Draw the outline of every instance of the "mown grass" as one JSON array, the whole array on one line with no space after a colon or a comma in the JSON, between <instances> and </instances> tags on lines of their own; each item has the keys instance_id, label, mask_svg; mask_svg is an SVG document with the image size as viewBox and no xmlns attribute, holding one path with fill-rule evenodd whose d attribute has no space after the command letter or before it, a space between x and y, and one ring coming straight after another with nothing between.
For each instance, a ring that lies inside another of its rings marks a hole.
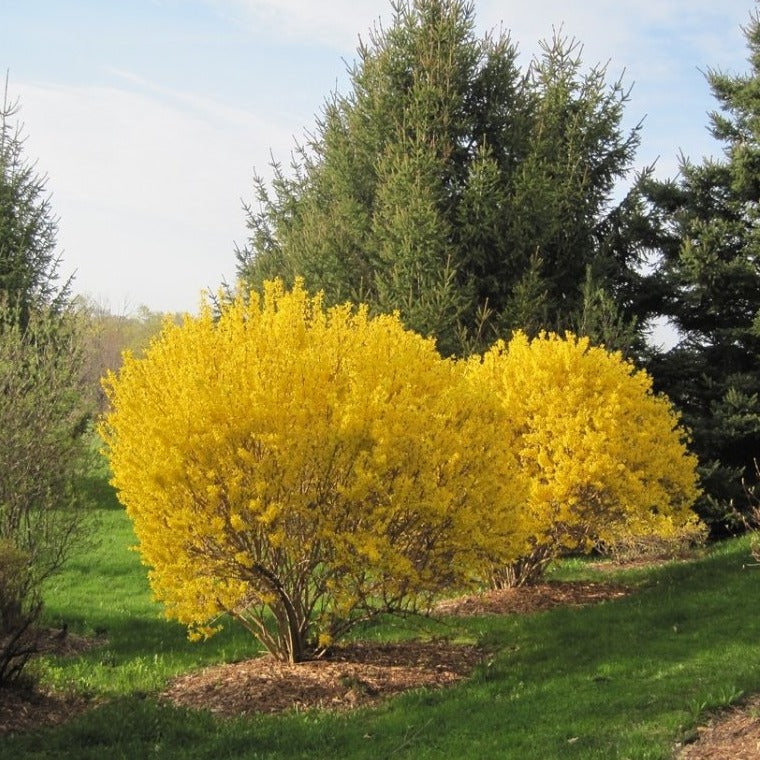
<instances>
[{"instance_id":1,"label":"mown grass","mask_svg":"<svg viewBox=\"0 0 760 760\"><path fill-rule=\"evenodd\" d=\"M342 715L317 711L225 720L159 703L154 695L172 675L208 664L250 657L258 649L246 634L233 628L204 644L188 643L183 627L161 620L159 608L151 601L144 569L129 547L133 541L130 526L108 490L103 490L99 546L79 555L49 589L47 600L50 621L66 620L73 632L104 634L108 643L77 658L47 660L40 669L45 683L95 696L105 702L65 725L0 739L0 758L360 758L600 758L669 758L675 741L688 735L708 711L760 690L760 569L751 568L747 539L726 542L698 561L614 575L638 586L636 593L621 600L583 608L562 608L528 616L485 616L433 624L386 621L360 633L376 639L443 633L480 642L491 655L468 681L441 691L417 690L373 708ZM594 572L580 562L558 569L565 577L587 578Z\"/></svg>"},{"instance_id":2,"label":"mown grass","mask_svg":"<svg viewBox=\"0 0 760 760\"><path fill-rule=\"evenodd\" d=\"M72 690L95 696L122 696L155 692L172 676L211 663L235 661L255 655L260 650L256 642L241 629L231 627L204 644L193 644L187 640L186 627L163 619L160 605L152 600L145 568L132 548L136 541L131 525L107 480L107 473L103 471L91 480L90 488L100 505L97 517L97 538L72 558L65 571L50 582L45 595L45 614L47 623L53 627L66 623L70 632L103 639L103 644L77 658L47 658L38 666L44 682L62 691Z\"/></svg>"}]
</instances>

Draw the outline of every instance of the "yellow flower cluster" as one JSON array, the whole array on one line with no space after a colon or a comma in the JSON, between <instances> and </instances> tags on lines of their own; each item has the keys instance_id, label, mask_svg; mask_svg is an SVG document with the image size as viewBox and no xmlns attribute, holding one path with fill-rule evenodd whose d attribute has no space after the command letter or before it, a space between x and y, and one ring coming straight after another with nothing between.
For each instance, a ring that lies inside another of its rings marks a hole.
<instances>
[{"instance_id":1,"label":"yellow flower cluster","mask_svg":"<svg viewBox=\"0 0 760 760\"><path fill-rule=\"evenodd\" d=\"M532 557L537 562L527 568L538 569L552 558L569 551L587 551L597 544L613 545L619 541L648 535L669 538L697 527L698 519L690 509L698 495L695 457L687 452L685 435L667 398L653 394L651 378L615 353L589 345L588 339L546 333L531 341L520 332L508 344L498 343L480 360L471 360L471 370L499 396L513 439L520 470L527 483L528 496L521 508L524 548L519 558L523 563Z\"/></svg>"},{"instance_id":2,"label":"yellow flower cluster","mask_svg":"<svg viewBox=\"0 0 760 760\"><path fill-rule=\"evenodd\" d=\"M403 328L397 316L368 317L366 309L341 306L327 310L298 283L290 292L270 281L262 293L238 298L216 318L209 307L178 325L169 322L141 360L127 356L120 373L104 382L112 406L101 427L116 486L134 525L155 596L164 603L168 615L188 625L193 635L211 635L216 618L227 612L248 627L274 653L295 662L327 646L357 621L381 612L412 608L443 588L480 577L533 552L585 548L593 541L612 541L621 531L671 531L694 519L688 509L696 495L693 459L687 454L670 405L653 395L648 377L616 356L571 337L546 336L531 342L519 334L507 347L499 344L483 357L461 362L441 359L433 343Z\"/></svg>"},{"instance_id":3,"label":"yellow flower cluster","mask_svg":"<svg viewBox=\"0 0 760 760\"><path fill-rule=\"evenodd\" d=\"M369 318L365 309L345 306L324 310L320 297L310 298L299 284L288 293L275 281L259 294L235 300L217 320L208 308L179 326L169 323L141 360L127 356L119 376L110 375L105 383L112 407L101 428L119 495L134 523L143 560L151 567L151 587L169 614L204 635L212 632L207 623L225 611L238 618L278 655L296 660L343 633L352 622L383 610L406 608L443 587L463 580L500 546L510 546L509 515L516 513L517 501L505 501L503 484L515 480L514 459L502 455L504 435L492 421L499 408L492 396L470 392L464 366L440 358L432 342L404 329L396 316Z\"/></svg>"}]
</instances>

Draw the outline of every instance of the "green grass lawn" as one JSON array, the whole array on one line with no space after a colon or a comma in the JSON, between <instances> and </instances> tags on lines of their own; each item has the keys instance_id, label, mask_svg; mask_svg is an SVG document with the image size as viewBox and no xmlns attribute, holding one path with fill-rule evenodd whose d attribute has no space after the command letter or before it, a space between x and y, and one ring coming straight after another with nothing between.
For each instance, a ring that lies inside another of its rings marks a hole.
<instances>
[{"instance_id":1,"label":"green grass lawn","mask_svg":"<svg viewBox=\"0 0 760 760\"><path fill-rule=\"evenodd\" d=\"M47 614L51 625L65 620L72 632L103 635L104 645L72 659L47 659L38 666L43 682L98 698L103 703L65 725L0 739L0 758L247 758L537 758L671 758L673 743L693 730L709 711L760 690L760 568L752 568L747 539L725 542L698 561L620 574L613 577L638 586L630 597L586 608L562 608L527 616L483 616L424 626L387 621L364 630L360 635L386 639L448 631L453 636L478 641L492 654L468 681L441 691L417 690L385 702L379 707L343 714L316 711L226 720L161 704L154 696L172 675L214 663L239 660L257 653L258 647L245 632L231 627L206 643L188 643L184 628L160 618L160 608L151 600L144 568L129 547L135 541L129 523L101 479L92 482L101 504L98 544L78 554L47 592ZM577 562L555 571L565 577L600 579L598 574Z\"/></svg>"}]
</instances>

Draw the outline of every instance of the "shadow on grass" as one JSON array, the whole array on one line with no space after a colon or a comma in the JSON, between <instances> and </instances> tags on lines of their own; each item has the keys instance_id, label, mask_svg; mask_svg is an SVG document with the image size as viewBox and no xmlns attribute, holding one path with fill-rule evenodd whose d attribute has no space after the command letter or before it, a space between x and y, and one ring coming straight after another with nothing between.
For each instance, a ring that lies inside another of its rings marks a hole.
<instances>
[{"instance_id":1,"label":"shadow on grass","mask_svg":"<svg viewBox=\"0 0 760 760\"><path fill-rule=\"evenodd\" d=\"M89 501L99 509L114 510L123 510L123 506L120 503L117 497L116 491L110 483L110 474L106 466L105 465L80 479L79 486Z\"/></svg>"}]
</instances>

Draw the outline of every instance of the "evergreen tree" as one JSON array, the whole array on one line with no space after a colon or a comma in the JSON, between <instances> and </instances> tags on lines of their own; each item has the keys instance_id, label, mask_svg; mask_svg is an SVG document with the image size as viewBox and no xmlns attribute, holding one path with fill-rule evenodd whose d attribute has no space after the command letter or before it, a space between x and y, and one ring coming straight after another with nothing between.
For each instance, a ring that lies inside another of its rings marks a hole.
<instances>
[{"instance_id":1,"label":"evergreen tree","mask_svg":"<svg viewBox=\"0 0 760 760\"><path fill-rule=\"evenodd\" d=\"M514 329L571 328L593 304L584 300L584 286L588 279L621 310L617 317L628 323L639 307L635 269L639 251L628 233L641 210L632 196L616 207L611 201L612 189L629 171L640 136L639 126L626 133L620 125L628 94L619 81L608 86L604 67L583 73L578 43L555 37L523 73L517 65L517 50L506 34L474 35L474 5L460 0L413 0L395 3L391 26L373 30L350 71L352 89L348 95L333 94L308 141L295 152L291 173L275 162L273 184L256 179L258 207L248 209L249 244L238 252L240 277L255 288L275 275L290 283L300 274L311 290L324 289L328 304L349 300L369 302L376 311L398 310L408 326L436 338L444 353L467 353Z\"/></svg>"},{"instance_id":2,"label":"evergreen tree","mask_svg":"<svg viewBox=\"0 0 760 760\"><path fill-rule=\"evenodd\" d=\"M695 450L700 455L702 478L706 493L700 508L716 529L730 527L731 516L747 507L742 478L753 478L753 460L760 457L760 207L760 21L755 14L745 31L750 53L750 73L734 76L711 69L706 76L720 108L709 115L712 135L724 145L723 157L695 163L682 156L678 180L648 183L647 192L660 221L659 249L663 255L657 277L663 309L681 333L681 341L674 349L656 358L651 367L660 385L678 405L693 433Z\"/></svg>"},{"instance_id":3,"label":"evergreen tree","mask_svg":"<svg viewBox=\"0 0 760 760\"><path fill-rule=\"evenodd\" d=\"M57 221L52 212L49 195L46 190L46 178L38 174L34 163L26 160L23 153L24 141L17 121L18 101L8 101L7 80L0 112L0 298L11 307L7 314L15 313L23 326L28 321L30 313L36 307L60 304L66 299L68 291L67 283L62 288L58 281L59 256L56 251Z\"/></svg>"}]
</instances>

